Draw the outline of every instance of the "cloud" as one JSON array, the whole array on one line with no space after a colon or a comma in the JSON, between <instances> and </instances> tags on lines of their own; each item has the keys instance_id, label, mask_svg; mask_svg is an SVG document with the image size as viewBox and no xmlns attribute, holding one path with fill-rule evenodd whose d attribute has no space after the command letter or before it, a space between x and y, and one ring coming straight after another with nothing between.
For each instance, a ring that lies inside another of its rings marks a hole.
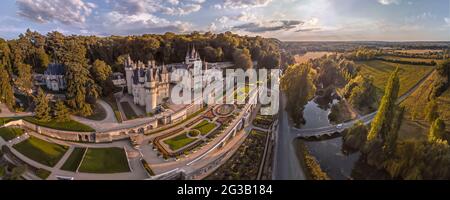
<instances>
[{"instance_id":1,"label":"cloud","mask_svg":"<svg viewBox=\"0 0 450 200\"><path fill-rule=\"evenodd\" d=\"M164 14L173 15L181 15L179 16L186 15L199 11L202 7L200 4L187 4L189 5L184 5L181 7L170 7L162 8Z\"/></svg>"},{"instance_id":2,"label":"cloud","mask_svg":"<svg viewBox=\"0 0 450 200\"><path fill-rule=\"evenodd\" d=\"M81 0L17 0L16 3L18 7L18 15L40 23L44 23L57 21L67 25L76 24L83 24L96 6L95 4Z\"/></svg>"},{"instance_id":3,"label":"cloud","mask_svg":"<svg viewBox=\"0 0 450 200\"><path fill-rule=\"evenodd\" d=\"M447 24L448 25L450 26L450 18L444 18L444 20Z\"/></svg>"},{"instance_id":4,"label":"cloud","mask_svg":"<svg viewBox=\"0 0 450 200\"><path fill-rule=\"evenodd\" d=\"M259 33L276 31L285 30L290 30L298 27L299 26L304 24L304 22L303 21L295 20L276 20L274 21L267 22L263 22L255 23L257 22L248 23L236 26L233 27L234 30L240 30L253 33Z\"/></svg>"},{"instance_id":5,"label":"cloud","mask_svg":"<svg viewBox=\"0 0 450 200\"><path fill-rule=\"evenodd\" d=\"M118 12L111 12L104 16L104 21L102 25L105 33L104 35L117 34L121 35L138 34L154 33L177 32L187 32L190 28L191 24L185 22L177 21L170 21L166 19L158 17L154 15L146 13L142 13L134 15L128 15L122 14Z\"/></svg>"},{"instance_id":6,"label":"cloud","mask_svg":"<svg viewBox=\"0 0 450 200\"><path fill-rule=\"evenodd\" d=\"M402 0L378 0L379 3L383 5L386 5L397 4L397 5L401 3Z\"/></svg>"},{"instance_id":7,"label":"cloud","mask_svg":"<svg viewBox=\"0 0 450 200\"><path fill-rule=\"evenodd\" d=\"M321 30L321 28L302 28L295 31L296 32L309 32Z\"/></svg>"},{"instance_id":8,"label":"cloud","mask_svg":"<svg viewBox=\"0 0 450 200\"><path fill-rule=\"evenodd\" d=\"M168 15L176 15L180 16L185 15L199 11L202 7L202 5L206 0L106 0L113 5L113 10L122 14L133 15L145 13L155 14L160 13Z\"/></svg>"},{"instance_id":9,"label":"cloud","mask_svg":"<svg viewBox=\"0 0 450 200\"><path fill-rule=\"evenodd\" d=\"M222 3L220 4L216 4L213 6L217 9L227 8L236 9L246 8L263 7L267 6L273 0L222 0Z\"/></svg>"}]
</instances>

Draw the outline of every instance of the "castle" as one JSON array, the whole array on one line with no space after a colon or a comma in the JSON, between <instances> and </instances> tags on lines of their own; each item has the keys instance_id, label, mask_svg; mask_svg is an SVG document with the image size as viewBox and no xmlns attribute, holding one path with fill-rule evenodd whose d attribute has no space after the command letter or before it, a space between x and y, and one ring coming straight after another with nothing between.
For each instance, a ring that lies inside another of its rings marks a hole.
<instances>
[{"instance_id":1,"label":"castle","mask_svg":"<svg viewBox=\"0 0 450 200\"><path fill-rule=\"evenodd\" d=\"M132 95L134 99L134 103L137 105L144 106L147 113L153 113L157 107L159 105L169 98L170 94L170 84L180 82L183 76L189 75L194 76L202 75L207 69L207 63L201 60L198 52L193 48L187 52L184 63L178 64L174 64L169 67L163 64L162 66L157 66L155 61L149 61L147 65L146 65L140 61L136 62L132 61L130 57L125 60L124 64L126 75L125 75L127 86L128 94ZM192 81L193 90L203 89L204 84L202 79L196 79ZM173 79L168 78L171 73L180 68L185 69L188 74L174 74Z\"/></svg>"}]
</instances>

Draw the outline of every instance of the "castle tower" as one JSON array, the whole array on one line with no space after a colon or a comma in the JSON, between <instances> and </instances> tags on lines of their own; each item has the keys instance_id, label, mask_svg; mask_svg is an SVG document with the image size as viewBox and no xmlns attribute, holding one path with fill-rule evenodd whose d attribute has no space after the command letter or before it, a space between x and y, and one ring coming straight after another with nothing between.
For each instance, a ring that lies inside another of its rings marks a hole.
<instances>
[{"instance_id":1,"label":"castle tower","mask_svg":"<svg viewBox=\"0 0 450 200\"><path fill-rule=\"evenodd\" d=\"M170 88L169 73L167 67L163 63L161 75L162 88L163 98L169 97L169 86Z\"/></svg>"},{"instance_id":2,"label":"castle tower","mask_svg":"<svg viewBox=\"0 0 450 200\"><path fill-rule=\"evenodd\" d=\"M130 56L128 55L124 63L125 70L126 76L127 88L128 94L132 94L133 87L132 86L133 80L132 82L133 71L136 67L135 63L131 60Z\"/></svg>"},{"instance_id":3,"label":"castle tower","mask_svg":"<svg viewBox=\"0 0 450 200\"><path fill-rule=\"evenodd\" d=\"M157 86L157 74L154 73L154 69L150 68L149 68L147 72L147 81L145 85L146 85L146 111L147 113L151 113L156 109L157 103L157 97L158 93Z\"/></svg>"}]
</instances>

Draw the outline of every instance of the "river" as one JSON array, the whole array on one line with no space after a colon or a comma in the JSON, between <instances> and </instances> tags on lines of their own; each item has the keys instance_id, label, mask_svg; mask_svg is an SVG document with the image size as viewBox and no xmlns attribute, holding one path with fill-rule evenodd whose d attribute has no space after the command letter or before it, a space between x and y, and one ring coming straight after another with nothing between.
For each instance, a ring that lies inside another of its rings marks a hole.
<instances>
[{"instance_id":1,"label":"river","mask_svg":"<svg viewBox=\"0 0 450 200\"><path fill-rule=\"evenodd\" d=\"M321 167L332 179L341 180L351 179L352 171L360 156L360 153L356 153L349 155L342 154L342 137L332 139L316 142L304 142L310 152L318 161ZM309 102L305 107L304 116L306 123L302 128L307 129L324 127L332 125L328 117L331 111L331 105L340 102L335 99L331 101L319 104L317 102L317 98Z\"/></svg>"}]
</instances>

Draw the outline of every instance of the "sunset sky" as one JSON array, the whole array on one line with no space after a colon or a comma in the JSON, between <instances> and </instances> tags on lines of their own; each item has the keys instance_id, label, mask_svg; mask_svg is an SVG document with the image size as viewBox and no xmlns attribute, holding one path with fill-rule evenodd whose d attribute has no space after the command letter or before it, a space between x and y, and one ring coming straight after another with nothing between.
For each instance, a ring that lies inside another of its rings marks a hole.
<instances>
[{"instance_id":1,"label":"sunset sky","mask_svg":"<svg viewBox=\"0 0 450 200\"><path fill-rule=\"evenodd\" d=\"M148 33L163 33L168 31L178 33L188 33L194 31L211 31L217 33L229 31L247 35L258 35L292 41L297 40L331 41L344 40L410 41L415 40L450 40L450 0L15 0L2 0L0 10L0 37L10 39L16 37L28 28L44 33L55 30L68 34L95 35L101 36L116 35L134 35Z\"/></svg>"}]
</instances>

